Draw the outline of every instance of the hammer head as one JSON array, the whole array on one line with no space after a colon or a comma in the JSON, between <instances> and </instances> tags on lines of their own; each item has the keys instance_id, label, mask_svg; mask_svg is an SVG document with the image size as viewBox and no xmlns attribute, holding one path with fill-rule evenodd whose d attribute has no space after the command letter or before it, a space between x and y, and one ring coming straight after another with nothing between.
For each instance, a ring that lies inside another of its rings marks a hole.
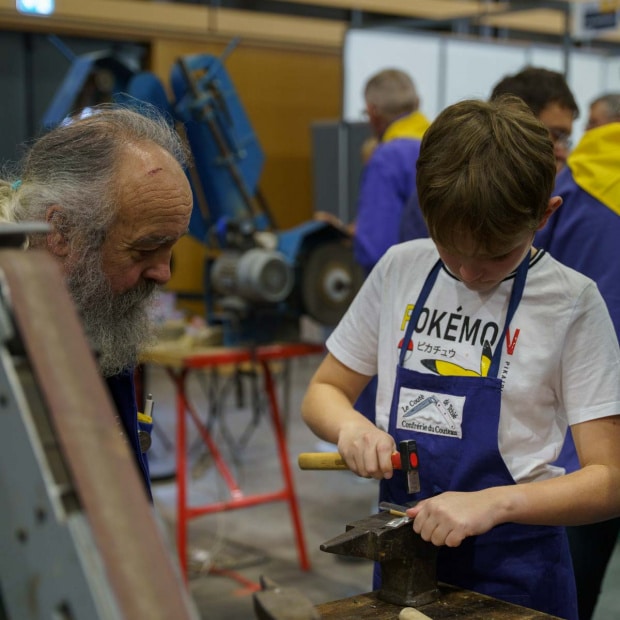
<instances>
[{"instance_id":1,"label":"hammer head","mask_svg":"<svg viewBox=\"0 0 620 620\"><path fill-rule=\"evenodd\" d=\"M418 458L416 440L406 440L399 442L398 447L400 458L402 471L406 474L408 493L416 493L420 491L420 483L418 467Z\"/></svg>"}]
</instances>

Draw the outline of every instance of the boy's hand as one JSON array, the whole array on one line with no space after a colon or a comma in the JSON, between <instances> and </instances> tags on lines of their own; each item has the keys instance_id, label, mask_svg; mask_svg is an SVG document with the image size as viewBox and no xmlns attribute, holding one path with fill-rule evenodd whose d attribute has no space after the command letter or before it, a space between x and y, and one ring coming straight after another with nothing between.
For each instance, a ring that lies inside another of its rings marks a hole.
<instances>
[{"instance_id":1,"label":"boy's hand","mask_svg":"<svg viewBox=\"0 0 620 620\"><path fill-rule=\"evenodd\" d=\"M349 424L341 428L338 440L338 449L349 469L362 477L380 479L388 479L392 477L393 470L391 456L395 449L395 443L391 436L364 419L362 423Z\"/></svg>"},{"instance_id":2,"label":"boy's hand","mask_svg":"<svg viewBox=\"0 0 620 620\"><path fill-rule=\"evenodd\" d=\"M434 497L421 501L414 507L407 510L407 516L414 518L413 528L424 540L432 543L437 546L458 547L466 537L485 533L496 525L495 517L497 516L495 505L488 493L489 489L478 492L446 492Z\"/></svg>"}]
</instances>

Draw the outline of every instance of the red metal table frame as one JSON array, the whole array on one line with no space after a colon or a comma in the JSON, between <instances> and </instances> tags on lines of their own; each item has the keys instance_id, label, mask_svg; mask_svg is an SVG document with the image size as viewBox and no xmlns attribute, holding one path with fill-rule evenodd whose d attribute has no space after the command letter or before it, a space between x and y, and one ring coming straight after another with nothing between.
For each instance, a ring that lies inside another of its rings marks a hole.
<instances>
[{"instance_id":1,"label":"red metal table frame","mask_svg":"<svg viewBox=\"0 0 620 620\"><path fill-rule=\"evenodd\" d=\"M207 348L188 353L165 348L159 355L156 349L145 356L145 363L163 366L175 384L177 420L176 433L177 521L177 542L180 565L184 575L187 579L187 529L189 520L208 514L278 501L288 501L296 542L300 566L304 571L310 568L300 514L288 456L286 434L283 424L270 362L323 353L323 344L307 343L285 343L259 346L254 348ZM273 492L245 495L235 479L209 431L201 420L186 394L186 381L190 371L237 364L254 363L259 365L262 372L284 485L282 489ZM230 491L230 499L201 506L188 506L187 453L187 413L190 417L213 458L218 471Z\"/></svg>"}]
</instances>

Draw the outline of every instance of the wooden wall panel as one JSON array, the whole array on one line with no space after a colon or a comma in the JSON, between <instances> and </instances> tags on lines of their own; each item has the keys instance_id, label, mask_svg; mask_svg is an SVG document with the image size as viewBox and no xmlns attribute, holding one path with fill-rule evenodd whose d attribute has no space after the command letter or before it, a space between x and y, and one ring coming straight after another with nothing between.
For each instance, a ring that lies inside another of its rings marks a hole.
<instances>
[{"instance_id":1,"label":"wooden wall panel","mask_svg":"<svg viewBox=\"0 0 620 620\"><path fill-rule=\"evenodd\" d=\"M260 187L279 229L287 229L311 218L313 210L311 133L311 126L314 121L341 117L342 66L340 51L297 50L270 45L246 44L241 42L228 57L225 64L265 154L265 165L261 179ZM200 53L222 54L227 42L218 41L202 45L164 40L154 42L151 47L150 64L153 71L168 85L170 68L181 55ZM190 240L179 245L175 253L177 267L169 288L181 291L199 291L202 284L202 269L204 254L196 244Z\"/></svg>"},{"instance_id":2,"label":"wooden wall panel","mask_svg":"<svg viewBox=\"0 0 620 620\"><path fill-rule=\"evenodd\" d=\"M301 51L240 43L226 61L226 67L265 154L265 165L260 186L279 228L288 228L311 217L313 206L312 188L311 125L313 121L339 118L341 114L342 69L340 53L331 52ZM170 68L181 55L198 53L221 54L225 47L224 43L213 43L200 46L163 41L153 43L151 51L152 70L167 84Z\"/></svg>"},{"instance_id":3,"label":"wooden wall panel","mask_svg":"<svg viewBox=\"0 0 620 620\"><path fill-rule=\"evenodd\" d=\"M311 125L313 121L339 118L341 114L342 71L340 53L284 50L273 47L246 45L241 43L227 59L225 64L265 154L265 165L260 186L279 227L288 228L305 220L312 216L311 141ZM225 47L224 42L201 46L163 41L153 43L151 54L152 70L167 84L170 69L178 57L186 54L203 53L221 54Z\"/></svg>"}]
</instances>

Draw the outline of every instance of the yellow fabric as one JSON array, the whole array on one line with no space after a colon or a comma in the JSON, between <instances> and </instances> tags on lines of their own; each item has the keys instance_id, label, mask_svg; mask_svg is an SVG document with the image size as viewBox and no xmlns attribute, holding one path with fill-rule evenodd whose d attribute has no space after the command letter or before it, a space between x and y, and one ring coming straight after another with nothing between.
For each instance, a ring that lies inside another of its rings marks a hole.
<instances>
[{"instance_id":1,"label":"yellow fabric","mask_svg":"<svg viewBox=\"0 0 620 620\"><path fill-rule=\"evenodd\" d=\"M144 423L148 424L152 424L153 422L153 418L141 412L138 412L138 421Z\"/></svg>"},{"instance_id":2,"label":"yellow fabric","mask_svg":"<svg viewBox=\"0 0 620 620\"><path fill-rule=\"evenodd\" d=\"M384 142L398 138L410 138L421 139L425 131L430 126L430 122L421 112L417 111L393 121L388 127L382 137L381 141Z\"/></svg>"},{"instance_id":3,"label":"yellow fabric","mask_svg":"<svg viewBox=\"0 0 620 620\"><path fill-rule=\"evenodd\" d=\"M586 131L583 137L568 159L567 163L578 186L583 189L620 216L620 122L615 122Z\"/></svg>"}]
</instances>

